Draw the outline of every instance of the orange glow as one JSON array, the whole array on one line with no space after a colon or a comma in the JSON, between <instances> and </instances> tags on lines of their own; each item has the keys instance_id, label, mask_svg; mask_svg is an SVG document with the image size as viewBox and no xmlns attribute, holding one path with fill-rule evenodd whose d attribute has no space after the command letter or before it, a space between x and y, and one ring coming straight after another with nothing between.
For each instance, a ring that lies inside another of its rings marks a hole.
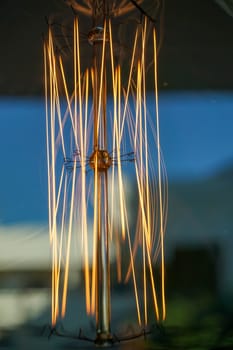
<instances>
[{"instance_id":1,"label":"orange glow","mask_svg":"<svg viewBox=\"0 0 233 350\"><path fill-rule=\"evenodd\" d=\"M164 320L166 315L165 290L164 240L167 212L167 179L161 151L159 123L157 73L157 46L155 29L152 36L153 48L153 76L155 93L153 97L155 112L151 111L147 102L147 67L148 63L146 51L149 26L146 20L136 30L128 67L121 68L114 55L114 36L110 21L104 22L102 46L98 42L98 49L101 53L99 62L90 67L86 67L83 74L81 68L79 22L75 18L73 30L73 56L72 60L73 82L68 79L66 63L61 54L57 55L55 51L52 30L49 30L48 41L44 46L44 58L48 184L49 231L52 256L52 325L56 324L58 317L65 315L67 302L72 254L72 239L75 238L78 246L84 279L86 307L87 314L96 315L98 295L98 248L99 236L104 224L110 247L113 253L111 259L116 259L117 278L119 282L132 280L135 299L135 311L139 325L146 325L149 321L152 300L156 320ZM135 194L138 198L137 217L132 224L132 213L128 203L129 186L135 182ZM102 204L100 203L101 171L104 175L105 186L103 192L109 192ZM160 273L155 282L155 264L159 265ZM100 216L101 208L105 216L102 223ZM129 171L130 180L127 179L127 167ZM108 107L111 102L113 108ZM92 220L88 219L92 213Z\"/></svg>"}]
</instances>

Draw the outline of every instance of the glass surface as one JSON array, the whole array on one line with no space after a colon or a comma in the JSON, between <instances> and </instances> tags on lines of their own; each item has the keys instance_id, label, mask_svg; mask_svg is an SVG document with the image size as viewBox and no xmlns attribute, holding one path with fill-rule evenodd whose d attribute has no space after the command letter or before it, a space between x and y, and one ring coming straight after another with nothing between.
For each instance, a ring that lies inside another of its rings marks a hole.
<instances>
[{"instance_id":1,"label":"glass surface","mask_svg":"<svg viewBox=\"0 0 233 350\"><path fill-rule=\"evenodd\" d=\"M167 318L163 326L154 327L147 341L142 340L130 343L116 344L116 347L128 348L193 349L228 348L232 342L232 321L233 263L232 258L233 240L232 236L233 228L232 212L233 204L233 143L232 139L233 121L233 93L210 92L160 93L159 103L161 134L161 143L169 180L169 208L165 241L166 263ZM28 346L49 348L54 349L61 346L93 346L78 340L58 338L54 335L48 343L49 329L45 329L44 335L40 336L42 328L50 323L50 258L47 219L47 184L44 101L40 99L9 99L0 99L1 122L0 135L1 163L0 208L0 327L2 331L0 339L1 346L22 349ZM129 290L122 284L117 286L113 277L111 284L112 292L112 328L124 332L130 324L136 335L139 331L134 325L135 306ZM81 295L80 282L82 277L77 259L75 272L71 273L71 286L68 307L70 316L63 321L64 326L72 335L77 334L80 327L89 333L91 328L89 322L84 315L84 305L76 300Z\"/></svg>"}]
</instances>

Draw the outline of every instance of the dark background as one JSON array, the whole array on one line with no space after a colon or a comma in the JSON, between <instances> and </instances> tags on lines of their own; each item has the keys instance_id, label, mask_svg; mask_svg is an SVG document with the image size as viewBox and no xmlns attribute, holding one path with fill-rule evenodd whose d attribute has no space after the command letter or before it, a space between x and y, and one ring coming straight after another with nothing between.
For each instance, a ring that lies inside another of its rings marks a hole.
<instances>
[{"instance_id":1,"label":"dark background","mask_svg":"<svg viewBox=\"0 0 233 350\"><path fill-rule=\"evenodd\" d=\"M164 13L162 19L162 44L159 56L159 81L160 89L167 90L208 89L233 89L233 71L232 67L233 57L233 47L232 43L233 31L233 18L223 11L221 7L213 0L166 0ZM23 0L17 1L0 1L0 37L1 41L0 70L0 95L43 95L43 83L42 78L43 74L42 33L47 31L45 16L50 16L54 14L63 14L67 7L63 0L45 0L35 1Z\"/></svg>"}]
</instances>

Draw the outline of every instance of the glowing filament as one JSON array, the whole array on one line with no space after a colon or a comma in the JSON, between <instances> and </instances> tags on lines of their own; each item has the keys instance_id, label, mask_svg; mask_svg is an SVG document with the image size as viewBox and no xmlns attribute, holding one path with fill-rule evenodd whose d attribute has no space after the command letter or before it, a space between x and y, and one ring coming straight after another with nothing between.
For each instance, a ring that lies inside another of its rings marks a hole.
<instances>
[{"instance_id":1,"label":"glowing filament","mask_svg":"<svg viewBox=\"0 0 233 350\"><path fill-rule=\"evenodd\" d=\"M155 114L148 108L146 43L148 32L147 20L136 29L128 70L124 75L114 56L114 40L110 20L104 23L103 33L98 42L98 48L101 52L100 61L91 67L87 67L83 74L81 71L79 23L75 18L73 32L73 86L69 86L64 62L62 56L55 53L53 36L50 28L47 42L44 46L47 160L48 170L48 189L49 229L52 254L52 325L56 323L58 316L65 316L69 282L69 273L72 255L72 241L74 237L81 255L85 286L86 312L95 315L98 289L97 284L98 273L97 269L98 249L100 230L100 208L98 188L101 184L101 173L107 182L107 173L110 180L110 186L104 188L106 219L106 236L113 252L113 259L117 260L117 275L119 281L133 279L136 311L139 325L148 323L151 299L156 319L164 319L166 314L165 303L164 233L167 208L167 182L161 153L158 104L156 34L153 30L153 68L155 92L154 96ZM133 226L127 199L127 168L130 168L129 177L134 180L138 199L137 218ZM159 256L161 275L159 286L155 281L155 266ZM127 260L123 251L126 246L128 251ZM127 83L122 84L126 75ZM113 96L107 93L108 88ZM157 298L161 293L161 301Z\"/></svg>"}]
</instances>

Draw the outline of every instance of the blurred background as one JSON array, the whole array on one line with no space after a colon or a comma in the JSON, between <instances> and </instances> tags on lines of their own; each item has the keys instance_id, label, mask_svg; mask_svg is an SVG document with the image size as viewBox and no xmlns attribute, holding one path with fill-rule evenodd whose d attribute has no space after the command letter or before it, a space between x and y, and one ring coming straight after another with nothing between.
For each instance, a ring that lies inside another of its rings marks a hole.
<instances>
[{"instance_id":1,"label":"blurred background","mask_svg":"<svg viewBox=\"0 0 233 350\"><path fill-rule=\"evenodd\" d=\"M231 0L166 0L160 20L160 31L161 45L158 61L159 93L159 105L161 129L161 143L169 181L169 209L165 243L166 255L167 317L162 334L152 339L151 348L185 348L196 349L231 348L233 341L233 102L233 4ZM35 2L27 0L0 1L0 30L1 44L0 67L0 153L1 157L0 190L0 347L25 348L26 343L36 347L46 346L55 348L65 345L60 340L47 344L47 340L34 340L44 326L50 323L50 256L47 217L47 180L45 130L45 115L43 91L43 43L42 36L47 30L45 18L68 10L63 0L42 0ZM120 299L113 304L115 323L121 320L120 309L125 316L125 305ZM116 300L122 292L129 311L125 317L130 320L131 304L127 289L116 290ZM81 276L78 265L72 280L74 289L78 286ZM71 290L72 308L80 312L75 293ZM69 322L75 329L76 311Z\"/></svg>"}]
</instances>

